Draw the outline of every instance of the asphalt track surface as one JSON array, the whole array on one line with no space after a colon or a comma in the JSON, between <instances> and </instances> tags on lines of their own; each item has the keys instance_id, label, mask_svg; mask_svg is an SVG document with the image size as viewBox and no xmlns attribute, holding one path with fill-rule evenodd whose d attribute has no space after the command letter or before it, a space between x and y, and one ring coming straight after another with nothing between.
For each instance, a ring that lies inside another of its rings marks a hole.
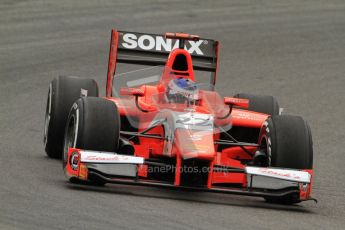
<instances>
[{"instance_id":1,"label":"asphalt track surface","mask_svg":"<svg viewBox=\"0 0 345 230\"><path fill-rule=\"evenodd\" d=\"M285 1L185 1L89 1L24 1L0 0L0 229L345 229L345 166L344 139L345 91L345 2L341 0ZM112 27L128 30L159 33L170 31L181 31L221 40L220 66L217 88L225 95L232 95L239 92L249 92L275 95L286 113L303 115L309 122L313 133L315 178L314 195L320 203L307 202L292 206L266 204L262 199L228 195L170 191L163 189L117 185L108 185L103 188L78 186L68 184L62 172L60 161L47 158L43 148L42 138L46 98L49 82L58 75L73 75L97 78L100 88L104 88L110 32Z\"/></svg>"}]
</instances>

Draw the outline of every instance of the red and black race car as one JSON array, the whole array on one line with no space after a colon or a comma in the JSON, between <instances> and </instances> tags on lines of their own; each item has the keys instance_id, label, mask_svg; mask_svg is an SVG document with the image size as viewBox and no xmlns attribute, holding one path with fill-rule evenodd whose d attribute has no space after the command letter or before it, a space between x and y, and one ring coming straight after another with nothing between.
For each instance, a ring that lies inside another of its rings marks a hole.
<instances>
[{"instance_id":1,"label":"red and black race car","mask_svg":"<svg viewBox=\"0 0 345 230\"><path fill-rule=\"evenodd\" d=\"M231 97L222 97L215 89L218 58L219 42L211 39L202 39L195 35L176 33L168 33L161 35L119 31L113 29L111 36L106 91L106 97L99 97L97 82L91 79L68 76L61 76L53 80L49 87L45 119L44 142L46 153L52 158L62 158L64 172L71 182L87 181L87 183L101 185L107 183L130 184L263 197L268 201L291 204L311 199L313 150L311 132L307 122L299 116L281 115L281 109L274 97L241 93ZM116 75L116 67L121 62L127 71Z\"/></svg>"}]
</instances>

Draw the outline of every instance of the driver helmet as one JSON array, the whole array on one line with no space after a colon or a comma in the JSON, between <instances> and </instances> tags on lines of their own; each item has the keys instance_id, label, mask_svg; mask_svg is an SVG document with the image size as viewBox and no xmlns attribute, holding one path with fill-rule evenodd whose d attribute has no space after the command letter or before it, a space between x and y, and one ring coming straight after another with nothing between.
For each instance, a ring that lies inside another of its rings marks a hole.
<instances>
[{"instance_id":1,"label":"driver helmet","mask_svg":"<svg viewBox=\"0 0 345 230\"><path fill-rule=\"evenodd\" d=\"M172 80L168 83L168 84L166 96L167 96L169 102L178 103L186 103L191 104L191 103L196 101L199 99L197 86L195 82L187 78L177 78Z\"/></svg>"}]
</instances>

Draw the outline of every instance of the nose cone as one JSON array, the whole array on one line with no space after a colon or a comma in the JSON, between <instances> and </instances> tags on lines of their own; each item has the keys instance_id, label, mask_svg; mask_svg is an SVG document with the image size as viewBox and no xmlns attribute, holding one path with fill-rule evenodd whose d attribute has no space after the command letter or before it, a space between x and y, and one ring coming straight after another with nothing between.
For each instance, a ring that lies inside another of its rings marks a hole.
<instances>
[{"instance_id":1,"label":"nose cone","mask_svg":"<svg viewBox=\"0 0 345 230\"><path fill-rule=\"evenodd\" d=\"M213 160L215 156L214 142L213 137L213 132L208 130L206 131L193 130L183 129L176 129L175 134L175 146L183 159L188 159L195 158L205 160Z\"/></svg>"}]
</instances>

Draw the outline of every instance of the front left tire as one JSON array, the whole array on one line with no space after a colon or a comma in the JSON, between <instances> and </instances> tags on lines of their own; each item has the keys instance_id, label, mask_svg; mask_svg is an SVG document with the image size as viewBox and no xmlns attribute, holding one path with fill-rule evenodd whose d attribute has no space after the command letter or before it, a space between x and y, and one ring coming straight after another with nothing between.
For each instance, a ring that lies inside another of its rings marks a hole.
<instances>
[{"instance_id":1,"label":"front left tire","mask_svg":"<svg viewBox=\"0 0 345 230\"><path fill-rule=\"evenodd\" d=\"M71 76L60 76L52 81L49 87L47 101L45 117L44 134L43 140L45 148L46 153L49 157L58 159L62 157L63 141L65 126L71 106L76 100L82 96L91 96L98 97L98 87L96 82L92 79L83 78Z\"/></svg>"},{"instance_id":2,"label":"front left tire","mask_svg":"<svg viewBox=\"0 0 345 230\"><path fill-rule=\"evenodd\" d=\"M68 148L76 148L95 151L114 152L118 152L120 131L120 118L117 107L114 102L102 98L90 97L84 97L77 100L73 105L70 111L67 121L65 131L63 149L63 168L65 169L67 162ZM89 178L91 183L93 184L101 185L105 183L95 178ZM75 182L78 180L72 179L71 182Z\"/></svg>"}]
</instances>

